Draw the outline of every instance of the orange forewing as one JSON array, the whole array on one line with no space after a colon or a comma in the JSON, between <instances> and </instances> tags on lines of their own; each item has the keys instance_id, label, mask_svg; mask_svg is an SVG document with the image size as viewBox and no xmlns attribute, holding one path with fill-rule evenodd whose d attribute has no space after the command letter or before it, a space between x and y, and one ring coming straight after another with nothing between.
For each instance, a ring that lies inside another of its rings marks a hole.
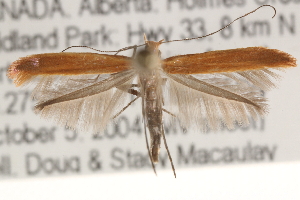
<instances>
[{"instance_id":1,"label":"orange forewing","mask_svg":"<svg viewBox=\"0 0 300 200\"><path fill-rule=\"evenodd\" d=\"M130 68L131 62L131 58L123 56L92 53L67 53L63 52L61 53L49 53L32 55L25 57L23 57L12 63L8 71L8 77L14 80L14 83L18 86L38 75L70 75L93 74L103 74L114 73L122 71Z\"/></svg>"},{"instance_id":2,"label":"orange forewing","mask_svg":"<svg viewBox=\"0 0 300 200\"><path fill-rule=\"evenodd\" d=\"M284 52L274 49L270 49L263 47L250 47L248 48L241 48L228 50L212 51L204 53L198 54L194 54L182 55L166 58L168 59L163 60L162 65L163 69L168 73L175 74L203 74L214 73L231 72L253 70L257 70L265 68L276 67L296 67L296 59L290 55Z\"/></svg>"}]
</instances>

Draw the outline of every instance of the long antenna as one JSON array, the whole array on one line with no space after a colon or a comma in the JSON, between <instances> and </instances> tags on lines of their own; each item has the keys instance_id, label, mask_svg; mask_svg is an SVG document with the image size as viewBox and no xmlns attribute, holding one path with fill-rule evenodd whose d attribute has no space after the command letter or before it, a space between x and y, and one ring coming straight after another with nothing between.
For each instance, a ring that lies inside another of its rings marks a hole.
<instances>
[{"instance_id":1,"label":"long antenna","mask_svg":"<svg viewBox=\"0 0 300 200\"><path fill-rule=\"evenodd\" d=\"M181 41L188 40L192 40L204 38L215 34L225 29L235 22L236 21L247 16L247 15L251 14L255 12L259 9L263 7L267 7L266 6L270 7L274 9L274 14L272 18L274 18L276 14L276 10L275 7L274 7L270 5L263 5L259 7L252 11L245 14L244 15L237 18L225 26L218 30L209 34L203 36L191 38L187 38L178 40L173 40L162 42L163 43L167 43Z\"/></svg>"},{"instance_id":2,"label":"long antenna","mask_svg":"<svg viewBox=\"0 0 300 200\"><path fill-rule=\"evenodd\" d=\"M261 8L264 7L269 7L273 8L274 12L274 14L272 17L273 19L276 15L276 11L275 7L274 7L270 5L262 5L255 9L250 12L247 13L242 16L239 17L234 20L225 26L218 30L209 34L202 36L191 38L187 38L183 39L173 40L162 42L160 43L168 43L181 41L190 40L194 40L204 38L215 34L225 29L231 25L236 21L249 15L255 12ZM68 47L61 52L64 52L70 48L81 47L88 48L99 52L106 53L116 53L116 54L120 52L135 48L140 47L145 45L146 44L142 44L140 45L135 45L122 48L118 50L112 51L106 51L98 50L94 48L87 46L72 46Z\"/></svg>"},{"instance_id":3,"label":"long antenna","mask_svg":"<svg viewBox=\"0 0 300 200\"><path fill-rule=\"evenodd\" d=\"M64 52L68 50L68 49L75 48L86 48L96 51L104 53L108 53L119 52L119 50L117 51L113 50L115 51L104 51L100 50L87 46L70 46L65 49L61 51Z\"/></svg>"}]
</instances>

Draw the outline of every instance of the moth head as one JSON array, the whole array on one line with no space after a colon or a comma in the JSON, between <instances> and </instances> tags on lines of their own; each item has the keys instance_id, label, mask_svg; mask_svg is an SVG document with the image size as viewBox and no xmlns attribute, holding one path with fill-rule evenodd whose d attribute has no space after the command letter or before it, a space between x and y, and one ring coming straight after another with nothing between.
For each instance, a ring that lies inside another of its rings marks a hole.
<instances>
[{"instance_id":1,"label":"moth head","mask_svg":"<svg viewBox=\"0 0 300 200\"><path fill-rule=\"evenodd\" d=\"M145 49L138 52L136 58L136 68L140 70L151 70L156 69L160 67L161 57L161 53L159 49L159 46L162 44L163 40L161 40L158 42L152 41L148 41L144 33L145 47Z\"/></svg>"},{"instance_id":2,"label":"moth head","mask_svg":"<svg viewBox=\"0 0 300 200\"><path fill-rule=\"evenodd\" d=\"M157 42L153 41L148 41L146 36L144 32L145 49L147 51L153 54L156 54L160 59L161 55L161 51L159 50L159 46L161 45L164 40L163 39Z\"/></svg>"}]
</instances>

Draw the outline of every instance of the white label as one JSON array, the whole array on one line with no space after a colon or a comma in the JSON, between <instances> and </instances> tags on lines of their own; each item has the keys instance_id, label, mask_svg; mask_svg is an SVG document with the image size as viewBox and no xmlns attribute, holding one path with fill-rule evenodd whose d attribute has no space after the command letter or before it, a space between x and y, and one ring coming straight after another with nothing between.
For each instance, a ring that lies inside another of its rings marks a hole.
<instances>
[{"instance_id":1,"label":"white label","mask_svg":"<svg viewBox=\"0 0 300 200\"><path fill-rule=\"evenodd\" d=\"M21 57L38 53L59 52L71 45L84 45L103 50L117 50L123 47L143 43L143 33L147 34L149 40L169 40L195 37L214 32L234 19L264 4L271 4L277 8L277 16L272 20L274 12L272 8L266 7L249 16L238 21L223 31L209 37L199 40L172 43L161 45L162 58L178 54L199 53L211 50L232 49L253 46L265 46L287 52L299 59L299 7L300 1L294 0L287 1L279 0L256 0L252 1L240 0L225 1L215 0L206 1L170 0L141 0L137 1L117 0L106 0L102 1L86 0L63 1L59 0L0 0L0 99L0 178L48 176L125 171L151 170L144 137L140 101L136 102L119 117L116 124L112 123L102 135L94 135L79 133L56 126L54 123L41 119L32 112L33 103L30 97L31 87L16 88L6 76L6 71L10 63ZM183 131L178 124L172 127L165 127L168 144L176 168L212 165L291 161L300 159L299 109L300 70L296 68L285 72L278 88L266 94L269 100L270 112L265 118L252 123L248 128L237 127L234 131L223 130L216 132L202 133L191 130ZM171 170L167 154L162 145L160 161L157 165L158 169L165 168ZM74 48L68 51L93 51L89 49ZM132 51L127 51L125 55L131 56Z\"/></svg>"}]
</instances>

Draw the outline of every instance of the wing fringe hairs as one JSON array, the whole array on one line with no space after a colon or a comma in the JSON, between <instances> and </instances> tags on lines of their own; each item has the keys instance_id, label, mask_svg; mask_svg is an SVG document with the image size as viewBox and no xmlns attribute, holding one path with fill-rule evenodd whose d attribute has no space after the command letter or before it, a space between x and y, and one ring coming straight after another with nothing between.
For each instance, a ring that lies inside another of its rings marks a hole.
<instances>
[{"instance_id":1,"label":"wing fringe hairs","mask_svg":"<svg viewBox=\"0 0 300 200\"><path fill-rule=\"evenodd\" d=\"M167 84L169 89L165 91L166 96L165 98L170 100L170 104L165 104L165 108L175 115L179 120L182 126L187 127L195 127L205 132L209 129L216 130L221 129L224 124L229 129L234 129L236 121L241 126L245 126L249 125L249 116L256 120L260 117L263 117L268 111L266 102L267 100L263 95L262 89L267 91L276 86L274 82L280 78L280 75L268 69L262 69L260 70L251 70L239 72L223 73L190 75L174 74L165 73L165 76L169 77ZM273 70L278 70L282 71L282 69L273 68ZM173 123L169 116L169 123Z\"/></svg>"},{"instance_id":2,"label":"wing fringe hairs","mask_svg":"<svg viewBox=\"0 0 300 200\"><path fill-rule=\"evenodd\" d=\"M165 102L164 108L174 114L179 120L182 126L187 128L194 127L204 132L208 131L208 129L216 130L220 129L224 125L229 129L234 129L236 122L241 126L245 126L249 125L249 116L256 120L260 117L263 117L267 110L266 98L262 96L262 90L268 91L276 86L274 82L281 77L274 70L284 71L282 68L272 68L272 70L268 69L242 71L229 73L197 74L193 75L173 74L164 73L164 78L168 81L163 85ZM40 114L44 118L53 120L60 125L64 125L75 130L86 131L90 131L93 133L100 133L105 129L108 123L124 106L126 97L136 74L132 69L110 75L100 75L58 76L54 75L41 77L36 77L39 81L32 94L33 98L38 101L35 112ZM174 123L174 118L165 113L165 122ZM114 88L121 85L122 90ZM76 95L81 97L76 100Z\"/></svg>"},{"instance_id":3,"label":"wing fringe hairs","mask_svg":"<svg viewBox=\"0 0 300 200\"><path fill-rule=\"evenodd\" d=\"M135 75L131 69L123 72L112 74L110 77L103 80L99 77L92 79L85 79L81 76L77 77L71 76L56 77L52 76L43 79L39 82L37 87L33 90L33 98L37 97L38 102L35 108L35 112L40 114L44 118L53 120L57 123L68 127L75 130L85 131L95 133L99 133L103 131L108 123L118 111L122 109L125 102L126 95L129 95L127 91L130 87ZM72 84L76 90L70 91L70 89L66 90L69 93L59 92L60 91L64 91L63 88L72 88ZM122 85L122 90L114 88ZM59 79L59 82L54 82L53 79ZM49 100L49 96L54 96L56 97ZM53 86L53 82L58 85ZM80 98L76 98L76 96L80 96Z\"/></svg>"}]
</instances>

